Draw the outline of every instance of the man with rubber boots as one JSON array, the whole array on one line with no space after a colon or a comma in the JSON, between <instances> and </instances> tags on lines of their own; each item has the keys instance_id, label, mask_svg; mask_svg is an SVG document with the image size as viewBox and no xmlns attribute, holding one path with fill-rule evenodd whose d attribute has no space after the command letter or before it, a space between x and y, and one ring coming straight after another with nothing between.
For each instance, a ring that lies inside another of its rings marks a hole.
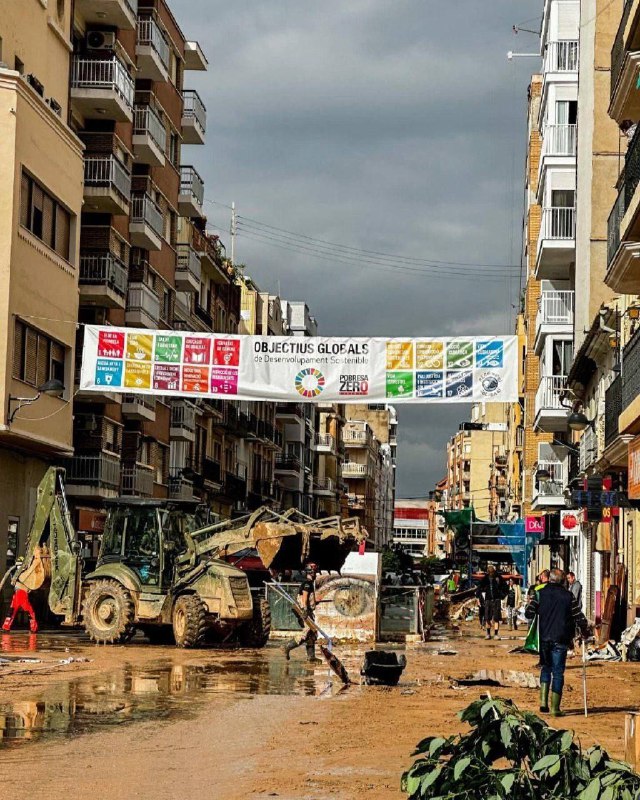
<instances>
[{"instance_id":1,"label":"man with rubber boots","mask_svg":"<svg viewBox=\"0 0 640 800\"><path fill-rule=\"evenodd\" d=\"M298 604L302 610L303 617L302 624L306 618L314 620L314 613L316 605L315 582L318 568L315 563L307 563L305 570L305 577L299 588L297 600ZM284 645L285 659L290 660L290 653L296 648L304 644L306 648L307 659L308 663L322 663L316 656L317 633L308 627L305 634L299 641L292 639Z\"/></svg>"}]
</instances>

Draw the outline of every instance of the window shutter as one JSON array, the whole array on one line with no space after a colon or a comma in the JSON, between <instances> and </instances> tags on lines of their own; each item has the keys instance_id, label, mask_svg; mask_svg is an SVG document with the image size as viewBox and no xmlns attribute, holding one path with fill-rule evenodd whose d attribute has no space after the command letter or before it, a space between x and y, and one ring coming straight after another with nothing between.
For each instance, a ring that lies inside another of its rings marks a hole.
<instances>
[{"instance_id":1,"label":"window shutter","mask_svg":"<svg viewBox=\"0 0 640 800\"><path fill-rule=\"evenodd\" d=\"M54 248L55 242L55 207L53 199L49 195L45 194L43 196L43 210L42 233L42 239L49 247Z\"/></svg>"},{"instance_id":2,"label":"window shutter","mask_svg":"<svg viewBox=\"0 0 640 800\"><path fill-rule=\"evenodd\" d=\"M37 369L37 359L38 337L37 333L30 328L26 328L25 357L23 375L22 380L35 386L37 381L36 375Z\"/></svg>"},{"instance_id":3,"label":"window shutter","mask_svg":"<svg viewBox=\"0 0 640 800\"><path fill-rule=\"evenodd\" d=\"M24 358L25 336L25 327L23 323L17 320L15 321L14 338L13 369L13 376L18 379L24 379Z\"/></svg>"},{"instance_id":4,"label":"window shutter","mask_svg":"<svg viewBox=\"0 0 640 800\"><path fill-rule=\"evenodd\" d=\"M26 228L30 228L30 199L31 181L28 175L23 172L21 178L20 214L20 224Z\"/></svg>"},{"instance_id":5,"label":"window shutter","mask_svg":"<svg viewBox=\"0 0 640 800\"><path fill-rule=\"evenodd\" d=\"M70 253L70 214L63 208L57 205L55 219L56 224L55 239L55 250L64 258L68 260Z\"/></svg>"},{"instance_id":6,"label":"window shutter","mask_svg":"<svg viewBox=\"0 0 640 800\"><path fill-rule=\"evenodd\" d=\"M49 380L49 370L50 366L49 355L49 340L45 337L37 334L37 357L36 380L36 386L42 386L45 382Z\"/></svg>"}]
</instances>

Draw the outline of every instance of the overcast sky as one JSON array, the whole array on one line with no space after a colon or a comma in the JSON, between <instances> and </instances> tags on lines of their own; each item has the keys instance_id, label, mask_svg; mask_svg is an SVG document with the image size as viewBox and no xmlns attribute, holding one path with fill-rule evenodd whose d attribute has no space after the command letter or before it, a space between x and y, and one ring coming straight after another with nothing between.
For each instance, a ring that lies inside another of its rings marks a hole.
<instances>
[{"instance_id":1,"label":"overcast sky","mask_svg":"<svg viewBox=\"0 0 640 800\"><path fill-rule=\"evenodd\" d=\"M533 52L538 40L528 33L512 34L514 23L535 29L543 0L323 0L322 4L299 0L235 0L172 0L171 6L187 38L199 40L209 60L208 73L185 73L185 88L197 88L207 108L207 139L205 147L184 147L182 162L193 163L203 176L208 200L223 204L235 201L239 215L290 231L351 247L424 259L502 265L519 264L527 86L531 72L539 69L538 59L506 60L507 51ZM264 291L280 292L284 298L307 301L323 335L403 336L512 333L518 281L480 279L483 268L469 269L468 279L328 261L280 247L273 239L258 240L239 232L236 255ZM398 497L424 495L445 472L444 443L470 411L466 405L399 407ZM229 230L229 210L210 202L205 206L211 227Z\"/></svg>"}]
</instances>

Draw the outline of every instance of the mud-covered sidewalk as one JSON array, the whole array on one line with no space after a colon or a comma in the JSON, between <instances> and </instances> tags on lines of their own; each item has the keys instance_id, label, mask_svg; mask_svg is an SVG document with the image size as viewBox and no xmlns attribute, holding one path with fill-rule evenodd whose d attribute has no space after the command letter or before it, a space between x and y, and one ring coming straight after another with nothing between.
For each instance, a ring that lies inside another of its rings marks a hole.
<instances>
[{"instance_id":1,"label":"mud-covered sidewalk","mask_svg":"<svg viewBox=\"0 0 640 800\"><path fill-rule=\"evenodd\" d=\"M0 762L3 796L56 800L94 796L106 800L172 800L194 797L221 799L273 797L286 798L400 798L399 781L415 743L426 735L462 729L455 713L487 690L479 687L460 688L451 682L482 669L534 671L535 657L508 654L519 642L519 635L505 632L503 640L486 642L473 625L460 634L407 649L408 666L397 688L352 686L344 691L323 667L307 667L299 650L288 664L275 642L263 651L181 651L171 647L152 647L141 640L122 647L95 647L78 635L44 634L34 638L20 632L0 638ZM640 665L615 663L588 665L590 717L582 716L581 660L576 657L569 662L564 706L568 714L559 725L576 730L586 746L597 740L615 756L623 756L624 711L640 709ZM489 690L495 695L512 697L519 706L537 709L537 690L508 687ZM344 645L337 650L356 681L365 648Z\"/></svg>"}]
</instances>

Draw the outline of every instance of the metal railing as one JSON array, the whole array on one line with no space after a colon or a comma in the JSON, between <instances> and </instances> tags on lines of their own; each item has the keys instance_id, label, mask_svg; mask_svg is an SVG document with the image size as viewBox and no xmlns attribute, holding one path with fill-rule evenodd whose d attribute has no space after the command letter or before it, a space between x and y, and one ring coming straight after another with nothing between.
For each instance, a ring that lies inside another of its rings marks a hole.
<instances>
[{"instance_id":1,"label":"metal railing","mask_svg":"<svg viewBox=\"0 0 640 800\"><path fill-rule=\"evenodd\" d=\"M84 159L84 182L86 186L112 188L128 201L131 191L131 174L121 162L113 155L100 156L94 155L87 155Z\"/></svg>"},{"instance_id":2,"label":"metal railing","mask_svg":"<svg viewBox=\"0 0 640 800\"><path fill-rule=\"evenodd\" d=\"M139 394L124 394L122 397L122 402L123 406L127 404L133 404L142 406L154 412L156 408L156 398L155 396ZM127 413L123 408L123 413Z\"/></svg>"},{"instance_id":3,"label":"metal railing","mask_svg":"<svg viewBox=\"0 0 640 800\"><path fill-rule=\"evenodd\" d=\"M197 123L204 133L206 129L206 109L198 93L194 90L183 90L183 117L194 119Z\"/></svg>"},{"instance_id":4,"label":"metal railing","mask_svg":"<svg viewBox=\"0 0 640 800\"><path fill-rule=\"evenodd\" d=\"M173 499L185 500L189 500L193 499L193 492L194 486L192 481L188 481L181 475L173 475L169 474L168 489L169 497Z\"/></svg>"},{"instance_id":5,"label":"metal railing","mask_svg":"<svg viewBox=\"0 0 640 800\"><path fill-rule=\"evenodd\" d=\"M572 325L574 317L575 292L571 290L557 290L555 291L543 291L539 299L538 304L537 327L543 324L556 325Z\"/></svg>"},{"instance_id":6,"label":"metal railing","mask_svg":"<svg viewBox=\"0 0 640 800\"><path fill-rule=\"evenodd\" d=\"M171 427L178 428L184 428L190 431L195 431L195 414L196 410L194 406L183 401L172 402L171 413Z\"/></svg>"},{"instance_id":7,"label":"metal railing","mask_svg":"<svg viewBox=\"0 0 640 800\"><path fill-rule=\"evenodd\" d=\"M145 193L138 193L131 196L131 208L130 221L134 224L147 224L161 237L163 233L163 217L162 213L150 196Z\"/></svg>"},{"instance_id":8,"label":"metal railing","mask_svg":"<svg viewBox=\"0 0 640 800\"><path fill-rule=\"evenodd\" d=\"M127 297L127 311L139 310L144 312L153 320L158 320L160 315L160 301L158 296L145 284L133 283L129 285Z\"/></svg>"},{"instance_id":9,"label":"metal railing","mask_svg":"<svg viewBox=\"0 0 640 800\"><path fill-rule=\"evenodd\" d=\"M76 56L73 61L71 80L71 89L109 89L118 93L128 107L133 108L134 96L134 82L123 63L118 58L114 56L109 59L96 59Z\"/></svg>"},{"instance_id":10,"label":"metal railing","mask_svg":"<svg viewBox=\"0 0 640 800\"><path fill-rule=\"evenodd\" d=\"M578 40L561 40L557 41L552 41L547 44L544 60L544 72L573 72L578 70L579 66L579 44Z\"/></svg>"},{"instance_id":11,"label":"metal railing","mask_svg":"<svg viewBox=\"0 0 640 800\"><path fill-rule=\"evenodd\" d=\"M326 477L324 478L314 478L314 487L320 490L334 491L334 484L331 478Z\"/></svg>"},{"instance_id":12,"label":"metal railing","mask_svg":"<svg viewBox=\"0 0 640 800\"><path fill-rule=\"evenodd\" d=\"M610 266L620 245L621 237L620 226L626 210L626 190L623 174L622 179L622 184L611 212L608 218L607 229L607 264Z\"/></svg>"},{"instance_id":13,"label":"metal railing","mask_svg":"<svg viewBox=\"0 0 640 800\"><path fill-rule=\"evenodd\" d=\"M537 412L543 410L560 410L564 408L561 402L561 398L566 389L566 376L542 376L536 395L535 408Z\"/></svg>"},{"instance_id":14,"label":"metal railing","mask_svg":"<svg viewBox=\"0 0 640 800\"><path fill-rule=\"evenodd\" d=\"M605 446L609 446L616 439L619 434L619 416L622 411L622 380L621 375L617 375L605 393Z\"/></svg>"},{"instance_id":15,"label":"metal railing","mask_svg":"<svg viewBox=\"0 0 640 800\"><path fill-rule=\"evenodd\" d=\"M120 485L121 460L115 456L104 453L96 455L77 455L65 461L66 479L67 484L86 485L111 488L117 490Z\"/></svg>"},{"instance_id":16,"label":"metal railing","mask_svg":"<svg viewBox=\"0 0 640 800\"><path fill-rule=\"evenodd\" d=\"M146 465L137 464L134 466L126 466L122 468L121 479L121 491L123 495L128 495L145 496L149 497L153 495L154 475L154 469Z\"/></svg>"},{"instance_id":17,"label":"metal railing","mask_svg":"<svg viewBox=\"0 0 640 800\"><path fill-rule=\"evenodd\" d=\"M540 232L540 239L553 240L573 240L575 237L575 208L571 207L549 207L543 208Z\"/></svg>"},{"instance_id":18,"label":"metal railing","mask_svg":"<svg viewBox=\"0 0 640 800\"><path fill-rule=\"evenodd\" d=\"M357 463L349 462L345 462L342 467L342 473L344 477L353 476L365 476L368 474L368 470L367 465Z\"/></svg>"},{"instance_id":19,"label":"metal railing","mask_svg":"<svg viewBox=\"0 0 640 800\"><path fill-rule=\"evenodd\" d=\"M335 441L334 437L330 434L317 434L316 438L316 442L318 446L327 447L334 450L335 445Z\"/></svg>"},{"instance_id":20,"label":"metal railing","mask_svg":"<svg viewBox=\"0 0 640 800\"><path fill-rule=\"evenodd\" d=\"M352 444L365 444L369 439L369 432L361 430L343 430L343 441L345 445Z\"/></svg>"},{"instance_id":21,"label":"metal railing","mask_svg":"<svg viewBox=\"0 0 640 800\"><path fill-rule=\"evenodd\" d=\"M545 127L543 135L543 155L560 156L576 156L577 131L577 125L573 124L552 124Z\"/></svg>"},{"instance_id":22,"label":"metal railing","mask_svg":"<svg viewBox=\"0 0 640 800\"><path fill-rule=\"evenodd\" d=\"M301 468L301 463L298 457L290 455L287 455L282 457L276 458L275 463L275 469L279 471L294 471L298 472Z\"/></svg>"},{"instance_id":23,"label":"metal railing","mask_svg":"<svg viewBox=\"0 0 640 800\"><path fill-rule=\"evenodd\" d=\"M633 0L625 0L622 16L614 43L611 52L611 77L610 96L612 100L616 89L624 63L626 54L625 43L625 38L624 38L626 26L633 3Z\"/></svg>"},{"instance_id":24,"label":"metal railing","mask_svg":"<svg viewBox=\"0 0 640 800\"><path fill-rule=\"evenodd\" d=\"M128 277L127 267L112 253L90 254L85 253L80 255L79 283L87 285L101 285L108 286L123 297L127 294Z\"/></svg>"},{"instance_id":25,"label":"metal railing","mask_svg":"<svg viewBox=\"0 0 640 800\"><path fill-rule=\"evenodd\" d=\"M181 167L180 194L190 194L196 200L199 205L202 205L204 198L204 184L200 176L193 166L186 165Z\"/></svg>"},{"instance_id":26,"label":"metal railing","mask_svg":"<svg viewBox=\"0 0 640 800\"><path fill-rule=\"evenodd\" d=\"M193 248L187 244L179 244L176 246L177 254L177 267L178 271L185 271L193 275L197 282L200 283L201 273L201 262L199 257Z\"/></svg>"},{"instance_id":27,"label":"metal railing","mask_svg":"<svg viewBox=\"0 0 640 800\"><path fill-rule=\"evenodd\" d=\"M562 497L566 486L568 473L566 463L558 461L545 461L537 461L536 470L533 475L534 485L534 496L538 495L549 497ZM549 472L549 478L536 479L536 472L544 470Z\"/></svg>"},{"instance_id":28,"label":"metal railing","mask_svg":"<svg viewBox=\"0 0 640 800\"><path fill-rule=\"evenodd\" d=\"M622 368L622 411L628 408L631 404L640 394L640 330L639 328L623 349Z\"/></svg>"},{"instance_id":29,"label":"metal railing","mask_svg":"<svg viewBox=\"0 0 640 800\"><path fill-rule=\"evenodd\" d=\"M170 47L160 28L153 18L146 18L138 20L138 44L151 47L155 50L164 66L168 69L170 56Z\"/></svg>"},{"instance_id":30,"label":"metal railing","mask_svg":"<svg viewBox=\"0 0 640 800\"><path fill-rule=\"evenodd\" d=\"M134 109L134 122L133 135L149 135L164 154L166 149L167 135L166 129L160 117L153 108L147 105L137 105Z\"/></svg>"}]
</instances>

